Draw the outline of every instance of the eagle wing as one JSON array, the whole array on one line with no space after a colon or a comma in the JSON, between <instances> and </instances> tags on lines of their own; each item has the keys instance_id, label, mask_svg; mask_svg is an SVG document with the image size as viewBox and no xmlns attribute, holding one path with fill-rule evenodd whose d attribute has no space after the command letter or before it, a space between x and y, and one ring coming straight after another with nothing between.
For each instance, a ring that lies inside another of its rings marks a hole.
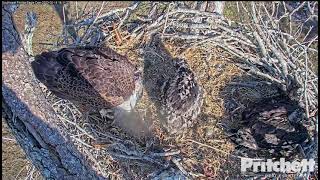
<instances>
[{"instance_id":1,"label":"eagle wing","mask_svg":"<svg viewBox=\"0 0 320 180\"><path fill-rule=\"evenodd\" d=\"M112 107L120 104L131 95L135 88L134 79L135 67L127 58L106 47L85 47L81 48L65 48L58 51L46 52L35 57L35 61L32 64L33 69L37 78L47 86L57 96L84 104L88 104L95 106L103 106Z\"/></svg>"}]
</instances>

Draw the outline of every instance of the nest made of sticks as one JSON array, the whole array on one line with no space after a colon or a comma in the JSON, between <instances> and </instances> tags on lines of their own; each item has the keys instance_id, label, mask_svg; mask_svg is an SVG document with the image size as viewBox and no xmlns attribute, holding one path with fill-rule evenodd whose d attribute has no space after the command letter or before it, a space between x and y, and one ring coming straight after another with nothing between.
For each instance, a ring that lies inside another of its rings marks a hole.
<instances>
[{"instance_id":1,"label":"nest made of sticks","mask_svg":"<svg viewBox=\"0 0 320 180\"><path fill-rule=\"evenodd\" d=\"M246 14L245 18L236 22L226 19L218 13L207 9L211 4L207 2L198 4L190 2L136 2L126 8L116 9L109 11L104 11L105 1L87 10L87 4L80 5L72 3L68 14L63 11L63 19L64 23L63 32L59 37L52 49L59 49L66 46L107 45L121 54L128 56L134 63L142 67L144 66L144 48L154 33L160 33L165 47L173 57L184 57L197 77L200 85L205 89L204 103L200 117L201 123L179 136L171 136L165 133L160 126L156 103L149 95L149 90L145 87L143 96L135 109L149 126L154 136L145 138L135 137L98 116L93 115L85 119L72 103L55 97L43 87L45 93L61 120L60 127L68 133L81 153L83 153L95 170L104 176L113 179L120 179L130 177L137 180L142 177L155 178L165 169L172 167L179 169L185 177L204 179L208 178L243 177L249 175L240 175L239 157L234 154L234 146L228 139L224 132L222 124L240 114L247 105L264 97L269 97L277 93L276 87L286 91L293 81L300 85L297 98L306 111L308 119L305 124L309 129L314 141L314 146L312 150L305 151L306 158L316 158L317 150L317 114L318 108L317 95L317 87L318 77L310 68L311 58L317 57L317 48L318 36L312 32L314 27L307 24L317 19L317 2L304 2L298 5L287 3L236 3L238 11ZM146 73L145 79L151 79L155 77L152 73ZM307 9L303 15L298 14L303 8ZM282 26L287 19L291 21L286 26ZM159 64L156 68L162 68L163 64Z\"/></svg>"}]
</instances>

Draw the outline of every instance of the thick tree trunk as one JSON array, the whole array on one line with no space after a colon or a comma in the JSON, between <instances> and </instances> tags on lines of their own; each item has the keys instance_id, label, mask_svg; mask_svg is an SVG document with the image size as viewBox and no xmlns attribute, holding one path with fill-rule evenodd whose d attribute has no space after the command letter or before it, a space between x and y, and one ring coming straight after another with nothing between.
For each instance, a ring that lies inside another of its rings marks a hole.
<instances>
[{"instance_id":1,"label":"thick tree trunk","mask_svg":"<svg viewBox=\"0 0 320 180\"><path fill-rule=\"evenodd\" d=\"M58 119L49 103L45 99L39 86L34 77L26 54L22 46L21 39L16 29L12 18L12 14L16 8L12 5L3 5L2 8L2 99L2 107L4 111L7 122L18 142L36 167L39 169L44 178L49 179L104 179L103 177L99 177L96 172L87 165L83 156L79 153L65 134L61 134L57 126Z\"/></svg>"}]
</instances>

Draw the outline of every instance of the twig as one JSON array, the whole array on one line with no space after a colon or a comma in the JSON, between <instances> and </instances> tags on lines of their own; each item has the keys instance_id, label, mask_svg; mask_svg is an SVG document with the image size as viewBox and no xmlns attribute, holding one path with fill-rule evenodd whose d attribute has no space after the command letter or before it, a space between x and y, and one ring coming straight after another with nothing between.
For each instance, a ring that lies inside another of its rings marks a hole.
<instances>
[{"instance_id":1,"label":"twig","mask_svg":"<svg viewBox=\"0 0 320 180\"><path fill-rule=\"evenodd\" d=\"M86 39L87 35L88 37L89 31L92 27L94 25L103 9L105 2L102 2L102 4L98 13L96 16L96 17L90 26L89 26L84 34L85 35L81 38L80 42L83 43Z\"/></svg>"},{"instance_id":2,"label":"twig","mask_svg":"<svg viewBox=\"0 0 320 180\"><path fill-rule=\"evenodd\" d=\"M125 15L121 20L118 26L119 30L123 24L125 20L127 20L130 15L130 13L136 9L140 3L141 2L137 2L135 3L131 6L126 9L126 11Z\"/></svg>"},{"instance_id":3,"label":"twig","mask_svg":"<svg viewBox=\"0 0 320 180\"><path fill-rule=\"evenodd\" d=\"M35 13L33 12L27 12L26 18L26 22L24 32L24 37L22 41L24 45L24 48L28 55L31 56L33 55L32 45L33 33L35 29L35 27L37 23L37 17Z\"/></svg>"},{"instance_id":4,"label":"twig","mask_svg":"<svg viewBox=\"0 0 320 180\"><path fill-rule=\"evenodd\" d=\"M209 148L221 153L228 155L230 155L230 154L222 150L216 148L208 145L206 144L201 143L194 140L188 139L186 140L189 141L199 145L202 146Z\"/></svg>"},{"instance_id":5,"label":"twig","mask_svg":"<svg viewBox=\"0 0 320 180\"><path fill-rule=\"evenodd\" d=\"M306 115L308 120L309 118L309 110L308 101L307 88L308 88L307 86L308 82L307 84L308 80L308 56L306 52L305 53L305 78L304 89L305 103Z\"/></svg>"},{"instance_id":6,"label":"twig","mask_svg":"<svg viewBox=\"0 0 320 180\"><path fill-rule=\"evenodd\" d=\"M152 156L162 157L165 156L171 156L175 155L180 154L180 151L171 151L173 152L169 152L157 153L151 153Z\"/></svg>"},{"instance_id":7,"label":"twig","mask_svg":"<svg viewBox=\"0 0 320 180\"><path fill-rule=\"evenodd\" d=\"M71 138L76 141L77 142L78 142L83 145L89 148L93 148L94 147L86 143L82 140L78 138L74 137Z\"/></svg>"},{"instance_id":8,"label":"twig","mask_svg":"<svg viewBox=\"0 0 320 180\"><path fill-rule=\"evenodd\" d=\"M76 123L73 122L69 120L68 119L61 116L57 114L60 119L63 119L67 122L71 124L79 130L84 133L89 137L92 139L94 139L94 137L87 132Z\"/></svg>"},{"instance_id":9,"label":"twig","mask_svg":"<svg viewBox=\"0 0 320 180\"><path fill-rule=\"evenodd\" d=\"M14 139L3 137L2 136L2 140L5 141L11 141L16 142L16 140Z\"/></svg>"},{"instance_id":10,"label":"twig","mask_svg":"<svg viewBox=\"0 0 320 180\"><path fill-rule=\"evenodd\" d=\"M162 38L163 36L163 35L167 27L167 24L169 16L170 9L172 5L172 3L170 3L168 7L166 16L164 26L162 32Z\"/></svg>"},{"instance_id":11,"label":"twig","mask_svg":"<svg viewBox=\"0 0 320 180\"><path fill-rule=\"evenodd\" d=\"M190 175L188 173L179 162L177 158L173 157L175 158L172 158L172 162L176 165L181 172L188 177Z\"/></svg>"}]
</instances>

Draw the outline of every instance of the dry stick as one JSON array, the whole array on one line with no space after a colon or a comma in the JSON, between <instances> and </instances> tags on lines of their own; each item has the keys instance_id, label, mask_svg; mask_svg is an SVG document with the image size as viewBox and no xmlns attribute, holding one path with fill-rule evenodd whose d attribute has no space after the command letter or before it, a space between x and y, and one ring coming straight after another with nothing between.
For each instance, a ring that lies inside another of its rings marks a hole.
<instances>
[{"instance_id":1,"label":"dry stick","mask_svg":"<svg viewBox=\"0 0 320 180\"><path fill-rule=\"evenodd\" d=\"M308 50L312 49L310 47L314 42L318 41L318 35L316 35L308 44L306 47L307 47L307 51ZM318 52L317 50L316 52Z\"/></svg>"},{"instance_id":2,"label":"dry stick","mask_svg":"<svg viewBox=\"0 0 320 180\"><path fill-rule=\"evenodd\" d=\"M305 104L307 118L309 119L309 112L308 101L307 90L308 74L308 56L306 51L305 53L305 79L304 88Z\"/></svg>"},{"instance_id":3,"label":"dry stick","mask_svg":"<svg viewBox=\"0 0 320 180\"><path fill-rule=\"evenodd\" d=\"M89 2L88 0L82 7L82 11L80 15L81 16L83 16L85 13L85 11Z\"/></svg>"},{"instance_id":4,"label":"dry stick","mask_svg":"<svg viewBox=\"0 0 320 180\"><path fill-rule=\"evenodd\" d=\"M126 11L125 15L121 20L117 28L120 29L123 24L125 20L127 20L130 15L132 12L133 11L137 8L140 3L141 2L138 2L133 5L127 8Z\"/></svg>"},{"instance_id":5,"label":"dry stick","mask_svg":"<svg viewBox=\"0 0 320 180\"><path fill-rule=\"evenodd\" d=\"M87 135L84 133L80 133L78 134L73 135L69 136L72 138L73 137L78 137L83 135Z\"/></svg>"},{"instance_id":6,"label":"dry stick","mask_svg":"<svg viewBox=\"0 0 320 180\"><path fill-rule=\"evenodd\" d=\"M78 19L79 18L78 7L78 2L76 0L75 4L76 8L76 18Z\"/></svg>"},{"instance_id":7,"label":"dry stick","mask_svg":"<svg viewBox=\"0 0 320 180\"><path fill-rule=\"evenodd\" d=\"M74 126L79 130L84 133L89 137L92 139L94 139L94 137L88 133L76 123L75 123L71 121L66 118L62 117L59 115L58 114L59 118L62 118L63 119Z\"/></svg>"},{"instance_id":8,"label":"dry stick","mask_svg":"<svg viewBox=\"0 0 320 180\"><path fill-rule=\"evenodd\" d=\"M186 140L197 144L203 146L207 147L216 151L219 152L224 153L222 154L230 155L230 154L224 151L214 147L210 146L206 144L201 143L194 140L188 139Z\"/></svg>"},{"instance_id":9,"label":"dry stick","mask_svg":"<svg viewBox=\"0 0 320 180\"><path fill-rule=\"evenodd\" d=\"M89 148L93 148L94 147L86 143L82 140L78 138L74 137L72 139L87 147Z\"/></svg>"},{"instance_id":10,"label":"dry stick","mask_svg":"<svg viewBox=\"0 0 320 180\"><path fill-rule=\"evenodd\" d=\"M170 23L171 27L186 29L204 30L206 30L206 34L213 33L221 33L217 31L216 31L212 25L207 22L203 23L196 23L190 22L192 23L186 22L181 22L182 20L186 20L189 18L184 18L186 19L179 19L181 20L175 19L171 19L172 22ZM189 33L188 35L190 35Z\"/></svg>"},{"instance_id":11,"label":"dry stick","mask_svg":"<svg viewBox=\"0 0 320 180\"><path fill-rule=\"evenodd\" d=\"M211 41L211 43L213 43L222 48L226 50L236 56L242 59L248 60L248 61L252 62L251 64L252 66L252 63L260 65L261 65L263 64L255 59L259 59L258 58L252 57L250 56L253 54L247 55L239 50L236 49L236 48L229 45L225 44L225 42L217 41ZM246 63L250 64L249 62Z\"/></svg>"},{"instance_id":12,"label":"dry stick","mask_svg":"<svg viewBox=\"0 0 320 180\"><path fill-rule=\"evenodd\" d=\"M213 19L218 18L216 19L222 18L224 18L219 15L217 15L213 13L205 12L192 9L185 9L179 8L169 13L169 15L172 15L178 13L191 13L197 15L202 15L208 17L212 17Z\"/></svg>"},{"instance_id":13,"label":"dry stick","mask_svg":"<svg viewBox=\"0 0 320 180\"><path fill-rule=\"evenodd\" d=\"M297 11L304 6L306 2L305 1L303 2L295 9L288 15L291 16Z\"/></svg>"},{"instance_id":14,"label":"dry stick","mask_svg":"<svg viewBox=\"0 0 320 180\"><path fill-rule=\"evenodd\" d=\"M27 176L25 179L25 180L30 179L32 179L33 174L35 170L35 168L32 164L30 168L30 165L28 165L28 169Z\"/></svg>"},{"instance_id":15,"label":"dry stick","mask_svg":"<svg viewBox=\"0 0 320 180\"><path fill-rule=\"evenodd\" d=\"M303 30L303 27L304 23L300 23L300 24L297 29L295 33L294 32L293 37L295 37L296 40L299 38ZM293 34L291 32L288 34Z\"/></svg>"},{"instance_id":16,"label":"dry stick","mask_svg":"<svg viewBox=\"0 0 320 180\"><path fill-rule=\"evenodd\" d=\"M186 36L182 35L176 36L169 35L173 38L177 38L186 39L200 39L198 38L203 39L207 36L194 36L196 35L191 36L185 35ZM228 32L232 31L231 32L231 33L234 31L230 30L229 30L226 28L224 28L224 30L228 30ZM209 40L207 39L203 40L205 41ZM250 45L253 47L256 47L254 46ZM251 44L246 44L249 45ZM237 40L236 38L235 40Z\"/></svg>"},{"instance_id":17,"label":"dry stick","mask_svg":"<svg viewBox=\"0 0 320 180\"><path fill-rule=\"evenodd\" d=\"M97 165L98 169L101 173L103 172L101 167L97 161L96 158L94 158L92 154L89 152L91 151L89 151L84 148L83 150L86 154L87 155L89 156L90 160L92 160L94 163L95 164Z\"/></svg>"},{"instance_id":18,"label":"dry stick","mask_svg":"<svg viewBox=\"0 0 320 180\"><path fill-rule=\"evenodd\" d=\"M285 35L289 35L287 36L290 37L290 38L295 40L297 43L301 45L297 40L297 39L288 34ZM284 34L286 33L281 32L279 33ZM290 55L291 57L291 54L295 53L293 51ZM296 48L294 51L296 51L298 49ZM290 46L289 45L289 47L290 47Z\"/></svg>"},{"instance_id":19,"label":"dry stick","mask_svg":"<svg viewBox=\"0 0 320 180\"><path fill-rule=\"evenodd\" d=\"M115 137L113 135L107 134L97 131L93 128L91 128L92 132L93 130L94 132L106 137L117 141L120 142L124 141L123 140ZM104 139L100 137L98 137L101 139Z\"/></svg>"},{"instance_id":20,"label":"dry stick","mask_svg":"<svg viewBox=\"0 0 320 180\"><path fill-rule=\"evenodd\" d=\"M169 16L170 9L172 5L172 3L170 3L167 10L165 21L162 33L161 37L163 37L164 32L165 32L168 20Z\"/></svg>"},{"instance_id":21,"label":"dry stick","mask_svg":"<svg viewBox=\"0 0 320 180\"><path fill-rule=\"evenodd\" d=\"M11 141L16 142L16 140L14 139L3 137L2 138L3 143L5 141Z\"/></svg>"},{"instance_id":22,"label":"dry stick","mask_svg":"<svg viewBox=\"0 0 320 180\"><path fill-rule=\"evenodd\" d=\"M93 24L97 23L96 24L102 23L104 22L103 19L117 13L117 12L121 12L126 11L126 15L124 15L128 17L123 18L124 20L128 18L130 14L130 11L132 11L141 3L139 2L138 2L134 4L133 5L126 8L115 9L103 14L100 16L98 17L97 15L97 20ZM123 23L120 22L121 27Z\"/></svg>"},{"instance_id":23,"label":"dry stick","mask_svg":"<svg viewBox=\"0 0 320 180\"><path fill-rule=\"evenodd\" d=\"M262 37L263 39L267 44L274 54L279 60L282 66L282 71L284 78L286 78L288 74L288 71L287 64L281 55L281 53L276 49L274 47L268 40L268 39L265 35L262 29L256 24L260 24L259 23L256 16L255 7L255 3L253 2L251 2L252 11L251 15L252 13L253 20L258 31Z\"/></svg>"},{"instance_id":24,"label":"dry stick","mask_svg":"<svg viewBox=\"0 0 320 180\"><path fill-rule=\"evenodd\" d=\"M235 37L240 38L241 41L240 42L242 41L246 43L244 44L254 48L258 48L257 47L253 42L252 44L252 41L240 33L236 32L235 31L231 29L221 25L217 25L218 28L220 28L225 31L231 33L231 35Z\"/></svg>"},{"instance_id":25,"label":"dry stick","mask_svg":"<svg viewBox=\"0 0 320 180\"><path fill-rule=\"evenodd\" d=\"M210 24L204 23L194 23L180 22L176 21L178 22L172 23L172 26L179 28L183 28L188 29L186 28L195 29L210 29L212 26Z\"/></svg>"},{"instance_id":26,"label":"dry stick","mask_svg":"<svg viewBox=\"0 0 320 180\"><path fill-rule=\"evenodd\" d=\"M173 151L169 152L157 153L151 153L151 156L163 157L164 156L171 156L175 155L180 154L180 151Z\"/></svg>"},{"instance_id":27,"label":"dry stick","mask_svg":"<svg viewBox=\"0 0 320 180\"><path fill-rule=\"evenodd\" d=\"M269 22L270 21L273 27L273 29L276 29L276 26L273 20L273 18L268 15L269 21L267 20L263 20L261 16L262 15L258 13L258 15L259 19L262 24L261 26L263 27L267 34L268 35L274 40L272 41L275 45L279 46L280 50L285 54L282 49L281 44L283 41L284 40L281 33L280 34L281 37L279 41L279 37L273 37L273 36L269 31L268 32L269 28L265 22ZM266 14L268 14L268 12L265 8ZM264 6L263 6L264 8L266 7ZM279 28L278 31L280 31ZM261 7L260 5L259 7ZM277 40L278 38L278 42Z\"/></svg>"},{"instance_id":28,"label":"dry stick","mask_svg":"<svg viewBox=\"0 0 320 180\"><path fill-rule=\"evenodd\" d=\"M307 33L303 39L302 42L305 42L306 38L308 37L310 33L313 29L315 27L310 27Z\"/></svg>"},{"instance_id":29,"label":"dry stick","mask_svg":"<svg viewBox=\"0 0 320 180\"><path fill-rule=\"evenodd\" d=\"M162 37L165 38L169 38L167 37L172 38L180 39L189 40L199 40L206 39L209 37L202 35L180 35L182 34L176 35L166 34Z\"/></svg>"},{"instance_id":30,"label":"dry stick","mask_svg":"<svg viewBox=\"0 0 320 180\"><path fill-rule=\"evenodd\" d=\"M71 113L74 120L75 122L77 119L71 108L67 105L66 106L69 110ZM79 112L77 113L82 113L77 109L79 108L74 108Z\"/></svg>"},{"instance_id":31,"label":"dry stick","mask_svg":"<svg viewBox=\"0 0 320 180\"><path fill-rule=\"evenodd\" d=\"M19 178L19 176L26 167L27 169L28 164L27 164L22 167L24 168L21 168L21 169L16 176L15 178L16 180L18 176Z\"/></svg>"},{"instance_id":32,"label":"dry stick","mask_svg":"<svg viewBox=\"0 0 320 180\"><path fill-rule=\"evenodd\" d=\"M152 18L156 12L156 11L158 4L157 2L153 2L152 4L152 8L148 14L148 18Z\"/></svg>"},{"instance_id":33,"label":"dry stick","mask_svg":"<svg viewBox=\"0 0 320 180\"><path fill-rule=\"evenodd\" d=\"M294 40L296 44L293 45L295 46L299 46L303 47L305 46L304 44L300 42L290 34L289 34L285 32L278 31L278 33L282 33L280 34L287 36L288 40ZM274 33L275 31L271 29L267 31L271 32L269 33ZM317 36L312 40L309 42L315 42L313 41L317 40ZM315 49L311 48L313 49L309 49L315 52L319 52L317 51L319 50Z\"/></svg>"},{"instance_id":34,"label":"dry stick","mask_svg":"<svg viewBox=\"0 0 320 180\"><path fill-rule=\"evenodd\" d=\"M254 32L253 33L253 34L256 39L258 43L260 48L261 48L261 52L263 56L263 57L267 57L267 52L265 47L261 38L256 31Z\"/></svg>"},{"instance_id":35,"label":"dry stick","mask_svg":"<svg viewBox=\"0 0 320 180\"><path fill-rule=\"evenodd\" d=\"M146 28L147 31L158 26L158 27L162 25L164 23L162 22L161 22L164 17L164 15L162 15L158 17L155 21L155 22L150 25Z\"/></svg>"},{"instance_id":36,"label":"dry stick","mask_svg":"<svg viewBox=\"0 0 320 180\"><path fill-rule=\"evenodd\" d=\"M252 69L250 69L248 73L250 73L261 77L265 79L268 79L279 84L279 85L284 84L284 80L279 80L267 74L263 73L259 71L256 71Z\"/></svg>"},{"instance_id":37,"label":"dry stick","mask_svg":"<svg viewBox=\"0 0 320 180\"><path fill-rule=\"evenodd\" d=\"M95 23L97 20L100 14L103 9L105 2L102 2L102 4L98 13L96 16L96 17L90 26L89 26L84 35L81 39L80 41L82 44L83 40L84 42L86 38L89 31Z\"/></svg>"},{"instance_id":38,"label":"dry stick","mask_svg":"<svg viewBox=\"0 0 320 180\"><path fill-rule=\"evenodd\" d=\"M66 24L65 9L64 5L62 5L63 19L64 29L63 27L64 31L64 43L67 44L67 33L65 25Z\"/></svg>"},{"instance_id":39,"label":"dry stick","mask_svg":"<svg viewBox=\"0 0 320 180\"><path fill-rule=\"evenodd\" d=\"M179 162L177 159L178 158L173 157L175 158L172 158L172 161L184 175L189 176L188 172L187 172Z\"/></svg>"},{"instance_id":40,"label":"dry stick","mask_svg":"<svg viewBox=\"0 0 320 180\"><path fill-rule=\"evenodd\" d=\"M269 19L269 21L270 21L273 28L276 29L276 25L274 21L272 16L275 16L273 15L274 13L273 11L271 15L270 15L265 5L265 2L263 2L263 6L264 10L266 13ZM272 5L273 3L273 9L275 5L273 2ZM274 12L274 9L273 10Z\"/></svg>"}]
</instances>

